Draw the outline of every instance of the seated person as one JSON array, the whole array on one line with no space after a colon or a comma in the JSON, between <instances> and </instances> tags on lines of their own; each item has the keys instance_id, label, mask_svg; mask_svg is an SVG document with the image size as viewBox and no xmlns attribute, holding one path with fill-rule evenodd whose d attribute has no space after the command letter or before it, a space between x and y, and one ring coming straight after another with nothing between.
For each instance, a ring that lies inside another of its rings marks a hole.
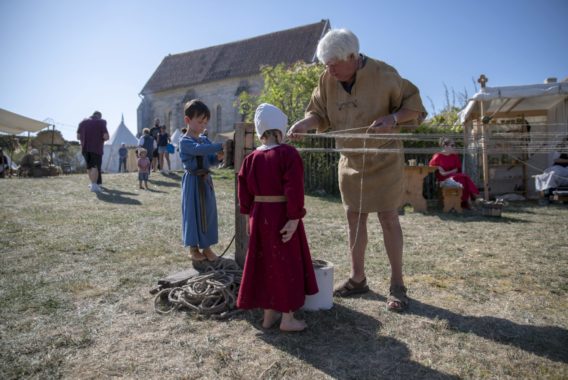
<instances>
[{"instance_id":1,"label":"seated person","mask_svg":"<svg viewBox=\"0 0 568 380\"><path fill-rule=\"evenodd\" d=\"M550 167L544 170L543 174L534 176L535 178L535 187L537 191L541 191L542 195L546 197L550 196L554 190L560 187L568 186L568 153L556 153L553 165Z\"/></svg>"},{"instance_id":2,"label":"seated person","mask_svg":"<svg viewBox=\"0 0 568 380\"><path fill-rule=\"evenodd\" d=\"M39 155L39 151L36 149L32 149L31 151L23 156L20 163L19 174L21 176L39 176L41 173L41 161Z\"/></svg>"},{"instance_id":3,"label":"seated person","mask_svg":"<svg viewBox=\"0 0 568 380\"><path fill-rule=\"evenodd\" d=\"M3 153L3 149L1 147L0 150L0 178L5 178L7 173L9 176L10 167L10 163L8 157Z\"/></svg>"},{"instance_id":4,"label":"seated person","mask_svg":"<svg viewBox=\"0 0 568 380\"><path fill-rule=\"evenodd\" d=\"M462 185L463 190L462 192L461 205L463 209L471 209L470 201L476 199L479 195L479 191L469 176L463 173L461 169L461 160L455 149L455 141L449 138L441 138L440 140L441 152L435 153L429 163L429 167L437 167L436 177L439 182L442 182L450 178Z\"/></svg>"}]
</instances>

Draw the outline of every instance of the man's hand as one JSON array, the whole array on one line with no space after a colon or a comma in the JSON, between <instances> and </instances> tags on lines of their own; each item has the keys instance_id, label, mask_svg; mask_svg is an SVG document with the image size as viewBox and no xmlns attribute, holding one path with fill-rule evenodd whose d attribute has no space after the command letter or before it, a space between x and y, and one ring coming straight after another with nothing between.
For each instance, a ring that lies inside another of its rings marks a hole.
<instances>
[{"instance_id":1,"label":"man's hand","mask_svg":"<svg viewBox=\"0 0 568 380\"><path fill-rule=\"evenodd\" d=\"M289 220L285 225L280 231L282 235L282 241L285 243L289 241L292 237L296 230L299 222L299 218L295 220Z\"/></svg>"},{"instance_id":2,"label":"man's hand","mask_svg":"<svg viewBox=\"0 0 568 380\"><path fill-rule=\"evenodd\" d=\"M393 115L389 114L378 118L371 124L367 130L367 133L392 133L396 125L396 121Z\"/></svg>"}]
</instances>

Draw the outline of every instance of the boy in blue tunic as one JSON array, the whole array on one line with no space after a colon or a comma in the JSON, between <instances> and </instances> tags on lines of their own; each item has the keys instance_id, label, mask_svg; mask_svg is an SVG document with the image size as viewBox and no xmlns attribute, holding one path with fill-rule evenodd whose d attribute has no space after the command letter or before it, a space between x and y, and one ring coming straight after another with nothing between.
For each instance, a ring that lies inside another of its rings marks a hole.
<instances>
[{"instance_id":1,"label":"boy in blue tunic","mask_svg":"<svg viewBox=\"0 0 568 380\"><path fill-rule=\"evenodd\" d=\"M200 100L193 100L186 103L184 110L184 120L187 127L187 132L181 139L179 145L180 155L185 171L182 180L182 238L185 247L190 247L190 256L192 260L199 261L207 260L213 261L218 258L210 247L218 242L218 230L216 200L209 168L219 163L223 157L223 145L219 143L212 143L207 137L202 134L210 118L210 112L207 106Z\"/></svg>"}]
</instances>

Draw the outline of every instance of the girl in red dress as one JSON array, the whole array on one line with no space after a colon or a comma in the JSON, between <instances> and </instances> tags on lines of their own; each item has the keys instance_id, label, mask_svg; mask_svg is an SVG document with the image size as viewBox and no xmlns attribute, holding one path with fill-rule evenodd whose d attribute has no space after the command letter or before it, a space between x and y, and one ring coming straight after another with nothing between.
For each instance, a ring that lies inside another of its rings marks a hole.
<instances>
[{"instance_id":1,"label":"girl in red dress","mask_svg":"<svg viewBox=\"0 0 568 380\"><path fill-rule=\"evenodd\" d=\"M441 153L435 153L428 165L432 167L437 167L436 176L439 182L441 182L449 178L451 178L463 186L461 207L467 209L471 208L469 201L471 200L475 200L479 194L479 191L469 176L462 173L461 161L455 149L455 143L452 139L446 138L442 138L440 142L442 149Z\"/></svg>"},{"instance_id":2,"label":"girl in red dress","mask_svg":"<svg viewBox=\"0 0 568 380\"><path fill-rule=\"evenodd\" d=\"M257 108L255 115L255 128L262 145L244 159L242 166L238 175L238 196L241 213L250 215L247 229L249 233L249 243L237 303L238 307L243 309L264 308L263 328L270 328L281 318L279 328L283 331L303 331L307 326L305 322L294 317L294 312L304 305L305 296L317 293L318 289L308 244L302 220L306 212L304 208L303 164L300 155L294 147L281 143L286 133L287 118L281 110L272 105L264 103Z\"/></svg>"}]
</instances>

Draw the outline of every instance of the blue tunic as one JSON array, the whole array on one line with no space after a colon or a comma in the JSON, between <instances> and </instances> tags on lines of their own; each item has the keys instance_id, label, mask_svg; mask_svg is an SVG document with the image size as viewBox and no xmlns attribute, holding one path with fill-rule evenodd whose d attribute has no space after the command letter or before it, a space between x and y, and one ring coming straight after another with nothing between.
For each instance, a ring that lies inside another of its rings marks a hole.
<instances>
[{"instance_id":1,"label":"blue tunic","mask_svg":"<svg viewBox=\"0 0 568 380\"><path fill-rule=\"evenodd\" d=\"M203 249L218 243L218 227L216 201L212 180L210 174L200 177L193 174L198 168L197 156L203 157L202 169L207 169L219 163L215 153L223 150L223 145L219 143L213 143L203 136L196 138L185 135L181 138L179 146L180 155L185 171L182 180L182 239L185 246L198 246ZM206 225L202 225L202 212L200 202L199 181L204 181L204 210Z\"/></svg>"}]
</instances>

